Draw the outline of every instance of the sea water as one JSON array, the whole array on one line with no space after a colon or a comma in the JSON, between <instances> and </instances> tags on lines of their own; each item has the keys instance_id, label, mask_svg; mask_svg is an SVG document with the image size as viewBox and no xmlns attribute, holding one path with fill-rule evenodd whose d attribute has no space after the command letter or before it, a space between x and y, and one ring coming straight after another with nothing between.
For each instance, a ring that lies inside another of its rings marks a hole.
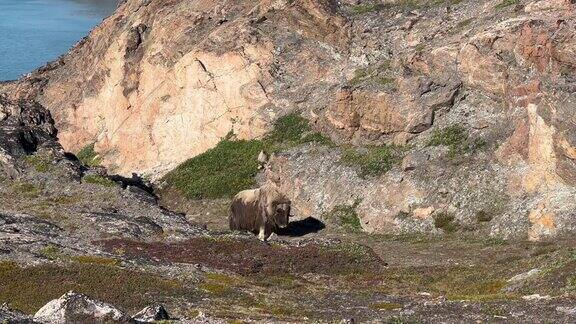
<instances>
[{"instance_id":1,"label":"sea water","mask_svg":"<svg viewBox=\"0 0 576 324\"><path fill-rule=\"evenodd\" d=\"M0 81L16 79L20 76L37 68L65 53L78 41L88 34L91 29L113 12L116 7L117 0L0 0Z\"/></svg>"}]
</instances>

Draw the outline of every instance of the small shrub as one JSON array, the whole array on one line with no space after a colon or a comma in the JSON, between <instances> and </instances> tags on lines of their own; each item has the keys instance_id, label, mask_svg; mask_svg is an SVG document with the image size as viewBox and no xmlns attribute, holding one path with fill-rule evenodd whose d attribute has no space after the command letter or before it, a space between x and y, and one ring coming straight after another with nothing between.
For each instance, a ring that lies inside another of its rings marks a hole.
<instances>
[{"instance_id":1,"label":"small shrub","mask_svg":"<svg viewBox=\"0 0 576 324\"><path fill-rule=\"evenodd\" d=\"M436 146L443 145L451 147L458 147L463 146L468 136L467 132L462 126L458 125L453 125L442 129L438 129L434 130L432 137L429 142L429 146Z\"/></svg>"},{"instance_id":2,"label":"small shrub","mask_svg":"<svg viewBox=\"0 0 576 324\"><path fill-rule=\"evenodd\" d=\"M505 239L499 238L495 238L495 237L493 238L487 238L489 239L485 240L485 244L489 245L498 246L502 246L507 244L508 243Z\"/></svg>"},{"instance_id":3,"label":"small shrub","mask_svg":"<svg viewBox=\"0 0 576 324\"><path fill-rule=\"evenodd\" d=\"M576 290L576 276L571 276L573 277L569 277L567 280L566 288L569 290Z\"/></svg>"},{"instance_id":4,"label":"small shrub","mask_svg":"<svg viewBox=\"0 0 576 324\"><path fill-rule=\"evenodd\" d=\"M382 10L384 7L382 4L378 3L367 3L365 4L358 4L351 7L351 12L355 15L360 15L378 11Z\"/></svg>"},{"instance_id":5,"label":"small shrub","mask_svg":"<svg viewBox=\"0 0 576 324\"><path fill-rule=\"evenodd\" d=\"M60 250L57 246L52 245L48 245L40 250L40 254L46 258L51 260L55 260L59 258L62 254Z\"/></svg>"},{"instance_id":6,"label":"small shrub","mask_svg":"<svg viewBox=\"0 0 576 324\"><path fill-rule=\"evenodd\" d=\"M426 46L424 43L421 43L417 45L416 44L415 48L414 48L417 53L421 53L425 50Z\"/></svg>"},{"instance_id":7,"label":"small shrub","mask_svg":"<svg viewBox=\"0 0 576 324\"><path fill-rule=\"evenodd\" d=\"M455 216L450 213L443 212L436 214L433 216L434 220L434 224L436 228L444 230L447 233L452 233L458 230L459 226L458 225L455 221Z\"/></svg>"},{"instance_id":8,"label":"small shrub","mask_svg":"<svg viewBox=\"0 0 576 324\"><path fill-rule=\"evenodd\" d=\"M518 5L519 4L519 0L503 0L502 2L495 6L495 9L501 10L514 5Z\"/></svg>"},{"instance_id":9,"label":"small shrub","mask_svg":"<svg viewBox=\"0 0 576 324\"><path fill-rule=\"evenodd\" d=\"M408 11L417 9L421 7L425 4L425 0L399 0L394 3L395 7L396 6Z\"/></svg>"},{"instance_id":10,"label":"small shrub","mask_svg":"<svg viewBox=\"0 0 576 324\"><path fill-rule=\"evenodd\" d=\"M16 181L18 182L13 183L11 187L12 191L16 194L23 196L27 198L37 198L40 194L42 190L34 184L26 182Z\"/></svg>"},{"instance_id":11,"label":"small shrub","mask_svg":"<svg viewBox=\"0 0 576 324\"><path fill-rule=\"evenodd\" d=\"M310 133L302 137L302 143L316 143L321 145L330 146L334 146L334 144L330 138L318 132L314 132L316 133Z\"/></svg>"},{"instance_id":12,"label":"small shrub","mask_svg":"<svg viewBox=\"0 0 576 324\"><path fill-rule=\"evenodd\" d=\"M453 6L456 5L460 4L463 0L434 0L430 2L431 4L436 6L441 5Z\"/></svg>"},{"instance_id":13,"label":"small shrub","mask_svg":"<svg viewBox=\"0 0 576 324\"><path fill-rule=\"evenodd\" d=\"M105 177L99 175L91 174L83 177L83 182L86 183L98 185L106 187L113 187L117 186L117 183Z\"/></svg>"},{"instance_id":14,"label":"small shrub","mask_svg":"<svg viewBox=\"0 0 576 324\"><path fill-rule=\"evenodd\" d=\"M397 303L383 302L379 302L381 303L375 303L371 305L370 304L370 308L377 310L394 310L402 308L402 305Z\"/></svg>"},{"instance_id":15,"label":"small shrub","mask_svg":"<svg viewBox=\"0 0 576 324\"><path fill-rule=\"evenodd\" d=\"M280 118L275 122L273 130L263 139L263 143L267 150L271 152L289 149L302 144L314 142L326 145L333 145L330 139L320 133L312 132L312 129L307 119L296 113L291 113Z\"/></svg>"},{"instance_id":16,"label":"small shrub","mask_svg":"<svg viewBox=\"0 0 576 324\"><path fill-rule=\"evenodd\" d=\"M80 150L77 154L77 158L85 165L90 167L99 166L101 162L102 161L100 156L96 153L94 149L95 143L93 143L86 146Z\"/></svg>"},{"instance_id":17,"label":"small shrub","mask_svg":"<svg viewBox=\"0 0 576 324\"><path fill-rule=\"evenodd\" d=\"M397 147L384 145L386 146L376 146L368 147L365 151L355 148L348 148L343 150L341 158L341 162L346 165L359 168L359 174L361 177L381 175L389 171L393 166L393 165L399 161L399 151Z\"/></svg>"},{"instance_id":18,"label":"small shrub","mask_svg":"<svg viewBox=\"0 0 576 324\"><path fill-rule=\"evenodd\" d=\"M487 144L485 140L481 138L477 138L472 141L469 138L468 130L459 125L452 125L442 129L435 129L428 143L428 146L447 146L449 149L449 156L454 159L460 155L476 151L484 148Z\"/></svg>"},{"instance_id":19,"label":"small shrub","mask_svg":"<svg viewBox=\"0 0 576 324\"><path fill-rule=\"evenodd\" d=\"M120 264L119 260L111 258L100 257L100 256L83 255L81 256L76 256L72 257L72 260L79 263L84 264L93 264L102 265L113 266L118 265Z\"/></svg>"},{"instance_id":20,"label":"small shrub","mask_svg":"<svg viewBox=\"0 0 576 324\"><path fill-rule=\"evenodd\" d=\"M266 138L269 142L273 143L277 143L296 144L300 142L304 133L310 130L309 122L304 118L297 114L289 114L282 117L277 120L274 125L274 129L270 132Z\"/></svg>"},{"instance_id":21,"label":"small shrub","mask_svg":"<svg viewBox=\"0 0 576 324\"><path fill-rule=\"evenodd\" d=\"M25 157L25 162L34 168L37 172L41 172L44 173L50 171L51 167L51 160L49 156L41 155L30 155Z\"/></svg>"},{"instance_id":22,"label":"small shrub","mask_svg":"<svg viewBox=\"0 0 576 324\"><path fill-rule=\"evenodd\" d=\"M481 211L476 212L476 216L477 222L489 222L491 221L493 217L487 212L483 210L479 210Z\"/></svg>"},{"instance_id":23,"label":"small shrub","mask_svg":"<svg viewBox=\"0 0 576 324\"><path fill-rule=\"evenodd\" d=\"M343 228L352 232L360 232L362 229L361 223L356 210L361 201L360 199L356 199L352 205L339 205L335 206L332 210L327 216L327 218L331 218L336 220L339 225L343 227Z\"/></svg>"},{"instance_id":24,"label":"small shrub","mask_svg":"<svg viewBox=\"0 0 576 324\"><path fill-rule=\"evenodd\" d=\"M468 18L470 19L466 19L459 22L458 23L456 27L457 29L461 29L465 28L471 24L474 20L473 18Z\"/></svg>"},{"instance_id":25,"label":"small shrub","mask_svg":"<svg viewBox=\"0 0 576 324\"><path fill-rule=\"evenodd\" d=\"M408 219L410 217L410 213L403 211L401 211L397 213L395 218L402 219Z\"/></svg>"}]
</instances>

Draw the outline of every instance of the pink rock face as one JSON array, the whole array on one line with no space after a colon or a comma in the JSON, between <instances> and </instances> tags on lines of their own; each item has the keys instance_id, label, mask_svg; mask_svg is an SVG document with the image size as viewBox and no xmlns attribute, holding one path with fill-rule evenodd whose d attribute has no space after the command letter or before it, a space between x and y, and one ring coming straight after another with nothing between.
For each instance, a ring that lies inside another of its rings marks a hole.
<instances>
[{"instance_id":1,"label":"pink rock face","mask_svg":"<svg viewBox=\"0 0 576 324\"><path fill-rule=\"evenodd\" d=\"M279 2L263 1L257 5L238 1L227 3L208 1L173 1L169 6L159 2L143 5L141 0L128 1L81 42L51 70L42 71L33 77L50 80L40 90L29 82L24 82L17 87L20 95L33 96L51 110L59 130L59 140L67 151L76 152L91 143L102 158L102 164L113 172L128 175L135 171L156 179L182 162L213 147L231 131L241 139L259 138L270 129L271 123L285 112L291 103L275 96L274 64L284 59L283 68L290 74L302 69L311 73L301 74L303 85L326 77L327 70L318 64L317 57L303 47L307 41L340 46L346 39L343 28L345 19L336 14L332 5L323 1L305 1L296 5ZM295 48L296 57L279 57L277 38L286 37L291 27L303 32L298 37L304 44ZM256 36L259 24L271 24L272 30ZM327 54L332 49L320 49Z\"/></svg>"}]
</instances>

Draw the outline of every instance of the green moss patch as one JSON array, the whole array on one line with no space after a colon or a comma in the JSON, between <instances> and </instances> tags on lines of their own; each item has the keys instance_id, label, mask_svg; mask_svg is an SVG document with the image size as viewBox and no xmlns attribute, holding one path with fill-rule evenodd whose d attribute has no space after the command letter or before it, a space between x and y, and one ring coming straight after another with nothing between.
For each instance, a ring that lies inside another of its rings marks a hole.
<instances>
[{"instance_id":1,"label":"green moss patch","mask_svg":"<svg viewBox=\"0 0 576 324\"><path fill-rule=\"evenodd\" d=\"M383 146L373 146L365 148L346 148L342 150L341 162L346 165L357 168L358 172L361 177L372 176L377 176L388 172L394 165L400 161L400 149L395 146L385 145Z\"/></svg>"},{"instance_id":2,"label":"green moss patch","mask_svg":"<svg viewBox=\"0 0 576 324\"><path fill-rule=\"evenodd\" d=\"M367 3L365 4L358 4L351 7L351 12L355 15L360 15L378 11L383 9L384 7L385 6L379 3Z\"/></svg>"},{"instance_id":3,"label":"green moss patch","mask_svg":"<svg viewBox=\"0 0 576 324\"><path fill-rule=\"evenodd\" d=\"M199 284L199 288L211 295L219 297L234 295L238 295L235 288L239 285L240 281L238 278L233 277L229 275L218 273L206 273L205 277L203 282Z\"/></svg>"},{"instance_id":4,"label":"green moss patch","mask_svg":"<svg viewBox=\"0 0 576 324\"><path fill-rule=\"evenodd\" d=\"M333 208L330 212L324 215L324 218L331 219L335 220L338 225L349 231L354 232L358 232L362 231L361 223L356 210L361 201L360 199L356 199L352 205L338 205Z\"/></svg>"},{"instance_id":5,"label":"green moss patch","mask_svg":"<svg viewBox=\"0 0 576 324\"><path fill-rule=\"evenodd\" d=\"M496 8L495 9L501 10L509 7L512 6L518 5L521 2L518 0L504 0L494 7Z\"/></svg>"},{"instance_id":6,"label":"green moss patch","mask_svg":"<svg viewBox=\"0 0 576 324\"><path fill-rule=\"evenodd\" d=\"M509 264L505 267L483 266L470 267L466 266L429 266L391 267L376 276L380 282L378 290L387 294L414 294L424 291L437 295L443 295L452 300L490 301L495 300L507 300L518 299L517 295L503 293L502 289L506 286L506 279L501 278L509 276Z\"/></svg>"},{"instance_id":7,"label":"green moss patch","mask_svg":"<svg viewBox=\"0 0 576 324\"><path fill-rule=\"evenodd\" d=\"M454 6L462 2L464 0L398 0L390 3L383 4L376 1L367 3L359 4L351 6L350 10L351 14L356 15L361 15L386 9L398 9L407 11L422 8L430 8L442 6Z\"/></svg>"},{"instance_id":8,"label":"green moss patch","mask_svg":"<svg viewBox=\"0 0 576 324\"><path fill-rule=\"evenodd\" d=\"M92 263L88 264L78 263L71 263L64 266L46 264L23 268L13 262L1 262L0 267L0 303L7 303L12 307L29 314L36 312L41 306L71 290L87 294L96 299L116 305L129 311L138 310L166 296L179 296L191 293L178 281L162 279L145 273L127 270L116 267Z\"/></svg>"},{"instance_id":9,"label":"green moss patch","mask_svg":"<svg viewBox=\"0 0 576 324\"><path fill-rule=\"evenodd\" d=\"M254 177L258 172L258 165L257 156L263 148L263 141L255 140L248 141L244 140L235 141L228 139L224 139L215 147L183 163L164 177L166 182L188 198L195 199L229 197L244 189L252 187L255 183Z\"/></svg>"},{"instance_id":10,"label":"green moss patch","mask_svg":"<svg viewBox=\"0 0 576 324\"><path fill-rule=\"evenodd\" d=\"M434 220L434 224L436 228L444 230L444 232L448 233L452 233L457 231L458 230L460 226L459 225L455 220L455 215L451 213L443 212L439 213L438 213L433 216Z\"/></svg>"},{"instance_id":11,"label":"green moss patch","mask_svg":"<svg viewBox=\"0 0 576 324\"><path fill-rule=\"evenodd\" d=\"M85 183L93 184L102 186L107 187L113 187L117 186L117 183L105 177L99 175L91 174L83 177L82 180Z\"/></svg>"},{"instance_id":12,"label":"green moss patch","mask_svg":"<svg viewBox=\"0 0 576 324\"><path fill-rule=\"evenodd\" d=\"M391 68L391 61L384 61L383 63L370 67L357 69L354 73L354 77L348 82L352 86L358 86L362 84L368 84L384 86L390 85L394 83L396 79L393 75L393 71Z\"/></svg>"},{"instance_id":13,"label":"green moss patch","mask_svg":"<svg viewBox=\"0 0 576 324\"><path fill-rule=\"evenodd\" d=\"M434 130L432 136L428 142L428 146L447 146L449 149L449 155L451 158L455 158L464 154L473 152L486 146L486 142L482 138L471 139L467 130L460 125L452 125L445 128Z\"/></svg>"},{"instance_id":14,"label":"green moss patch","mask_svg":"<svg viewBox=\"0 0 576 324\"><path fill-rule=\"evenodd\" d=\"M392 310L401 309L402 307L402 305L397 303L383 302L379 302L381 303L375 303L371 305L370 304L370 308L377 310L388 310L388 311Z\"/></svg>"},{"instance_id":15,"label":"green moss patch","mask_svg":"<svg viewBox=\"0 0 576 324\"><path fill-rule=\"evenodd\" d=\"M275 122L273 130L263 139L263 144L268 152L280 151L292 148L304 144L314 142L324 145L334 145L330 139L318 132L313 132L308 120L296 113L292 113L280 118Z\"/></svg>"},{"instance_id":16,"label":"green moss patch","mask_svg":"<svg viewBox=\"0 0 576 324\"><path fill-rule=\"evenodd\" d=\"M51 156L39 154L37 153L38 154L26 156L24 160L27 164L31 166L38 172L40 172L45 173L51 171L52 161Z\"/></svg>"},{"instance_id":17,"label":"green moss patch","mask_svg":"<svg viewBox=\"0 0 576 324\"><path fill-rule=\"evenodd\" d=\"M98 166L101 164L102 160L100 156L94 149L95 143L91 143L80 150L76 155L79 160L85 165L91 167Z\"/></svg>"},{"instance_id":18,"label":"green moss patch","mask_svg":"<svg viewBox=\"0 0 576 324\"><path fill-rule=\"evenodd\" d=\"M102 265L113 266L118 265L120 264L119 260L112 258L107 258L98 256L86 255L82 255L80 256L73 256L71 259L76 262L82 264L91 264Z\"/></svg>"},{"instance_id":19,"label":"green moss patch","mask_svg":"<svg viewBox=\"0 0 576 324\"><path fill-rule=\"evenodd\" d=\"M306 119L297 114L289 114L277 120L273 130L263 140L233 140L230 135L225 138L215 147L181 164L162 179L168 184L164 190L174 189L189 199L220 198L229 197L240 191L255 186L255 176L259 171L258 154L263 150L270 152L285 150L306 143L314 142L330 146L331 140L319 133L312 132L311 127Z\"/></svg>"},{"instance_id":20,"label":"green moss patch","mask_svg":"<svg viewBox=\"0 0 576 324\"><path fill-rule=\"evenodd\" d=\"M11 189L11 190L15 195L19 195L28 198L37 198L42 192L42 188L32 183L23 181L17 181L12 184Z\"/></svg>"},{"instance_id":21,"label":"green moss patch","mask_svg":"<svg viewBox=\"0 0 576 324\"><path fill-rule=\"evenodd\" d=\"M231 289L227 285L213 282L204 282L199 285L199 288L214 296L221 297L231 292Z\"/></svg>"},{"instance_id":22,"label":"green moss patch","mask_svg":"<svg viewBox=\"0 0 576 324\"><path fill-rule=\"evenodd\" d=\"M61 257L62 255L61 251L60 250L57 246L52 245L48 245L39 251L41 255L48 259L55 260Z\"/></svg>"}]
</instances>

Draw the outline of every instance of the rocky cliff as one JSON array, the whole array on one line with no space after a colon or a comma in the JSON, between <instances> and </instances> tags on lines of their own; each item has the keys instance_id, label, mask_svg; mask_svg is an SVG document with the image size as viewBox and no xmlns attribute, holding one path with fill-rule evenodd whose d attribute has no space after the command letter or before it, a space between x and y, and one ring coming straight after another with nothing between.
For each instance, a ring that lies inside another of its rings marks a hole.
<instances>
[{"instance_id":1,"label":"rocky cliff","mask_svg":"<svg viewBox=\"0 0 576 324\"><path fill-rule=\"evenodd\" d=\"M294 1L124 0L116 12L64 56L18 81L0 84L0 322L39 323L111 322L122 323L169 321L187 323L270 322L537 322L574 323L576 292L576 110L575 103L576 73L575 4L568 0L424 0L366 1L298 0ZM275 182L291 198L294 215L287 229L278 230L267 245L251 235L228 231L227 216L231 194L263 182Z\"/></svg>"},{"instance_id":2,"label":"rocky cliff","mask_svg":"<svg viewBox=\"0 0 576 324\"><path fill-rule=\"evenodd\" d=\"M318 130L331 137L336 146L321 149L302 147L281 154L270 165L274 177L290 195L300 216L322 217L340 205L354 205L365 231L386 233L476 230L493 236L543 238L576 231L576 120L574 91L576 78L575 4L568 0L512 1L334 1L328 0L276 1L191 1L129 0L59 60L14 84L1 86L12 97L35 99L51 111L58 133L58 139L67 151L76 152L93 142L104 166L119 174L139 173L157 179L180 163L211 148L231 131L240 139L260 138L270 131L276 118L297 110ZM389 147L395 152L389 168L377 174L362 174L355 165L341 163L350 145L360 149L354 154L369 155L374 147Z\"/></svg>"}]
</instances>

